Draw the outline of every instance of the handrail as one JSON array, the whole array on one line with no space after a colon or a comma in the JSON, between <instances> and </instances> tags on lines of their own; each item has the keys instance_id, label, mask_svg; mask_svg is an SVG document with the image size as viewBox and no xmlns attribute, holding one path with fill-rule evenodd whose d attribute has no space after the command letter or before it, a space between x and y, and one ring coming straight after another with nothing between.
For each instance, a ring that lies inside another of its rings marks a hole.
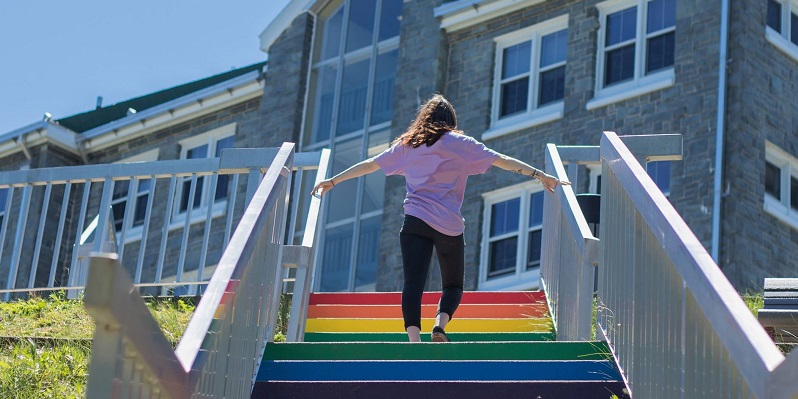
<instances>
[{"instance_id":1,"label":"handrail","mask_svg":"<svg viewBox=\"0 0 798 399\"><path fill-rule=\"evenodd\" d=\"M602 175L601 240L597 316L598 331L608 342L633 394L639 397L727 397L786 398L798 395L798 379L793 378L798 367L795 353L786 361L735 290L686 224L617 135L606 131L601 140Z\"/></svg>"},{"instance_id":2,"label":"handrail","mask_svg":"<svg viewBox=\"0 0 798 399\"><path fill-rule=\"evenodd\" d=\"M283 209L288 201L288 183L293 160L294 144L286 143L280 149L251 199L241 219L176 350L172 351L126 274L111 255L93 257L86 292L85 305L97 323L92 354L87 394L87 398L107 398L124 396L159 397L163 394L174 399L191 398L194 392L213 397L249 397L259 361L266 343L273 335L279 298L273 287L282 285L278 275L285 222Z\"/></svg>"}]
</instances>

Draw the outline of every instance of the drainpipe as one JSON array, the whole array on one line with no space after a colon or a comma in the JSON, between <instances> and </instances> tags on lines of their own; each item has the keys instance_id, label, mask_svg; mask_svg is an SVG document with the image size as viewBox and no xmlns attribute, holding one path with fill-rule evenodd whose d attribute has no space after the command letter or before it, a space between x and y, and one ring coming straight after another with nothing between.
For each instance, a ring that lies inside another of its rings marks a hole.
<instances>
[{"instance_id":1,"label":"drainpipe","mask_svg":"<svg viewBox=\"0 0 798 399\"><path fill-rule=\"evenodd\" d=\"M720 232L721 228L720 219L720 213L722 193L722 177L725 124L726 80L727 66L728 31L729 15L729 0L721 0L721 20L720 43L719 66L718 91L716 136L716 150L714 170L714 174L712 226L712 241L711 254L716 263L720 264L719 256L720 254Z\"/></svg>"}]
</instances>

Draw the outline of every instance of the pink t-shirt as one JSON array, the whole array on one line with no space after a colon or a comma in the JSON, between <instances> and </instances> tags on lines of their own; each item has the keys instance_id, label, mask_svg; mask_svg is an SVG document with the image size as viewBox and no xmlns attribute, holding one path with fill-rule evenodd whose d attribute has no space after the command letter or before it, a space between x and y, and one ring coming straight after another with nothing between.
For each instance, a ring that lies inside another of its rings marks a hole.
<instances>
[{"instance_id":1,"label":"pink t-shirt","mask_svg":"<svg viewBox=\"0 0 798 399\"><path fill-rule=\"evenodd\" d=\"M386 175L405 175L407 194L403 204L405 213L419 218L441 233L452 236L460 235L464 230L464 221L461 212L467 176L485 173L491 166L499 154L473 138L465 135L446 133L432 146L422 145L416 148L409 145L395 144L374 159Z\"/></svg>"}]
</instances>

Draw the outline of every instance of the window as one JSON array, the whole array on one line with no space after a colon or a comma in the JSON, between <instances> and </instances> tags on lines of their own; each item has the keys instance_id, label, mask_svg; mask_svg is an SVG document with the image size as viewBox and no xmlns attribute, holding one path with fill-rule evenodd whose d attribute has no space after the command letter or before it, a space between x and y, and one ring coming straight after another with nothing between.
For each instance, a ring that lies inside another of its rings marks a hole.
<instances>
[{"instance_id":1,"label":"window","mask_svg":"<svg viewBox=\"0 0 798 399\"><path fill-rule=\"evenodd\" d=\"M599 44L597 62L596 97L588 103L588 109L598 107L657 90L672 85L674 81L673 68L675 57L675 0L611 0L598 5L601 27L598 40Z\"/></svg>"},{"instance_id":2,"label":"window","mask_svg":"<svg viewBox=\"0 0 798 399\"><path fill-rule=\"evenodd\" d=\"M2 224L5 218L6 212L6 208L8 204L8 190L7 188L3 188L1 189L0 190L0 226L2 226Z\"/></svg>"},{"instance_id":3,"label":"window","mask_svg":"<svg viewBox=\"0 0 798 399\"><path fill-rule=\"evenodd\" d=\"M766 157L764 178L764 207L765 211L776 217L794 228L798 229L798 159L769 142L766 142Z\"/></svg>"},{"instance_id":4,"label":"window","mask_svg":"<svg viewBox=\"0 0 798 399\"><path fill-rule=\"evenodd\" d=\"M566 15L549 21L505 35L496 38L496 56L494 76L493 108L491 130L483 134L483 139L488 139L562 117L565 86L565 75L568 33L567 28L568 16Z\"/></svg>"},{"instance_id":5,"label":"window","mask_svg":"<svg viewBox=\"0 0 798 399\"><path fill-rule=\"evenodd\" d=\"M480 267L479 289L485 290L502 289L531 289L539 286L539 269L541 258L543 203L545 194L539 185L531 186L527 184L503 189L484 195L485 205L483 229L482 256Z\"/></svg>"},{"instance_id":6,"label":"window","mask_svg":"<svg viewBox=\"0 0 798 399\"><path fill-rule=\"evenodd\" d=\"M187 212L190 203L193 212L211 205L225 202L229 193L229 176L220 174L217 178L215 193L210 193L211 185L210 177L197 177L194 186L194 192L192 197L192 177L185 177L181 178L178 185L177 201L177 213L182 214ZM235 124L230 124L207 133L189 138L180 142L181 152L181 159L199 159L220 156L223 149L234 147ZM223 205L218 209L224 209Z\"/></svg>"},{"instance_id":7,"label":"window","mask_svg":"<svg viewBox=\"0 0 798 399\"><path fill-rule=\"evenodd\" d=\"M798 60L798 1L794 0L767 0L766 25L766 37L771 43L794 59Z\"/></svg>"},{"instance_id":8,"label":"window","mask_svg":"<svg viewBox=\"0 0 798 399\"><path fill-rule=\"evenodd\" d=\"M666 197L669 197L670 193L671 167L671 161L654 161L646 163L646 170L648 174ZM588 166L590 183L588 192L596 194L601 194L601 165L593 165Z\"/></svg>"},{"instance_id":9,"label":"window","mask_svg":"<svg viewBox=\"0 0 798 399\"><path fill-rule=\"evenodd\" d=\"M115 231L119 233L126 229L125 240L136 240L140 238L141 231L146 215L147 204L151 190L151 179L134 179L127 181L119 181L115 183L113 193L111 204L114 222ZM160 150L156 149L122 160L116 163L127 163L157 161ZM129 216L127 207L130 196L132 207ZM134 194L128 195L132 187Z\"/></svg>"},{"instance_id":10,"label":"window","mask_svg":"<svg viewBox=\"0 0 798 399\"><path fill-rule=\"evenodd\" d=\"M326 147L332 150L332 174L343 171L363 159L377 154L387 148L392 114L403 0L335 0L324 3L318 11L317 30L305 117L305 128L302 133L301 145L302 151L313 151ZM319 276L315 281L317 291L372 291L376 285L377 254L384 194L385 175L372 174L341 183L344 187L332 191L326 204Z\"/></svg>"}]
</instances>

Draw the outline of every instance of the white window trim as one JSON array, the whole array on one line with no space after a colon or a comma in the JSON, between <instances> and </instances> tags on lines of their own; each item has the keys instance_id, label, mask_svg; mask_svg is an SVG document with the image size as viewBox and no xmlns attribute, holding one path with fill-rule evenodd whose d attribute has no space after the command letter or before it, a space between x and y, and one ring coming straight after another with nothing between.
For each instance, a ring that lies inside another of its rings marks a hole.
<instances>
[{"instance_id":1,"label":"white window trim","mask_svg":"<svg viewBox=\"0 0 798 399\"><path fill-rule=\"evenodd\" d=\"M597 194L600 188L598 180L600 176L602 176L602 164L588 164L587 167L589 175L589 185L588 192L590 193Z\"/></svg>"},{"instance_id":2,"label":"white window trim","mask_svg":"<svg viewBox=\"0 0 798 399\"><path fill-rule=\"evenodd\" d=\"M189 150L204 145L208 145L208 152L210 159L216 150L216 143L221 140L230 137L235 136L236 130L236 123L232 123L195 136L178 141L181 150L180 155L180 160L185 160ZM175 201L173 205L172 216L168 229L171 231L184 227L187 211L180 211L180 203L183 192L183 180L179 179L176 189L175 196ZM200 206L191 210L191 218L188 224L194 224L206 221L207 210L208 204L204 203L210 189L210 184L203 184L203 193L197 193L194 195L202 195L202 201ZM227 208L227 199L211 203L211 218L215 218L223 216L226 212Z\"/></svg>"},{"instance_id":3,"label":"white window trim","mask_svg":"<svg viewBox=\"0 0 798 399\"><path fill-rule=\"evenodd\" d=\"M798 177L798 159L771 143L766 141L766 151L765 160L781 168L780 180L781 184L781 198L776 198L767 193L764 193L764 211L795 229L798 229L798 211L791 208L790 201L790 189L791 177Z\"/></svg>"},{"instance_id":4,"label":"white window trim","mask_svg":"<svg viewBox=\"0 0 798 399\"><path fill-rule=\"evenodd\" d=\"M529 197L536 192L544 191L540 183L525 182L483 194L484 209L482 220L482 236L478 283L478 290L517 290L538 289L540 285L540 273L539 268L526 271L527 242L526 235L528 230L529 210ZM516 271L508 275L488 280L489 241L491 210L491 206L496 203L509 200L515 198L520 198L520 219L518 241Z\"/></svg>"},{"instance_id":5,"label":"white window trim","mask_svg":"<svg viewBox=\"0 0 798 399\"><path fill-rule=\"evenodd\" d=\"M117 164L147 162L157 161L159 158L159 153L160 149L156 148L145 152L122 159L112 163ZM141 226L123 226L125 233L125 240L124 244L140 241L143 233L143 225ZM141 180L150 180L148 179L135 179L128 185L128 192L133 188L134 192L133 198L135 202L134 208L139 198L138 190ZM121 202L127 202L127 196L114 199L112 199L112 205ZM150 195L152 191L152 187L151 187L147 195ZM131 225L134 221L132 220L127 220ZM121 231L116 234L121 238Z\"/></svg>"},{"instance_id":6,"label":"white window trim","mask_svg":"<svg viewBox=\"0 0 798 399\"><path fill-rule=\"evenodd\" d=\"M791 27L791 15L794 13L798 14L798 1L792 0L774 0L782 5L781 20L782 32L777 32L765 23L765 36L768 41L778 49L798 62L798 46L790 40L792 29L798 29L798 27Z\"/></svg>"},{"instance_id":7,"label":"white window trim","mask_svg":"<svg viewBox=\"0 0 798 399\"><path fill-rule=\"evenodd\" d=\"M645 21L647 13L648 0L610 0L596 5L599 12L599 18L600 28L598 32L595 83L595 96L587 103L586 110L591 110L673 86L675 82L675 70L672 66L645 76L645 46L647 38ZM629 81L604 87L605 57L606 20L608 15L633 6L637 7L636 17L635 56L635 70L633 79Z\"/></svg>"},{"instance_id":8,"label":"white window trim","mask_svg":"<svg viewBox=\"0 0 798 399\"><path fill-rule=\"evenodd\" d=\"M540 71L540 37L568 28L568 13L538 24L494 38L496 44L493 79L493 88L491 110L491 121L489 130L483 133L482 138L484 140L495 138L558 119L563 118L564 106L563 100L537 107L537 95ZM532 87L526 112L505 118L499 119L501 93L501 79L503 52L505 48L527 41L532 41L532 57L529 74L529 80ZM563 64L567 64L567 59Z\"/></svg>"}]
</instances>

